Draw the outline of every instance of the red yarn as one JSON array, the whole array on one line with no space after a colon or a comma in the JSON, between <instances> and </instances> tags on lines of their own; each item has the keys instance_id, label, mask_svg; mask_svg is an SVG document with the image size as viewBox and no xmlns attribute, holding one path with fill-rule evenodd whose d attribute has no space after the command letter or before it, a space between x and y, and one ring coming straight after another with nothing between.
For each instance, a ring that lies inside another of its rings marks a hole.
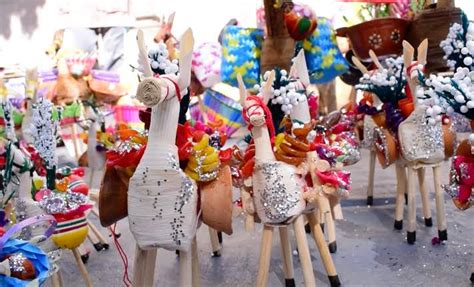
<instances>
[{"instance_id":1,"label":"red yarn","mask_svg":"<svg viewBox=\"0 0 474 287\"><path fill-rule=\"evenodd\" d=\"M129 278L128 271L128 259L126 254L118 240L115 229L116 227L116 223L110 227L111 232L112 230L112 235L114 242L115 245L122 260L124 267L123 284L124 282L125 286L130 287L132 286L132 282Z\"/></svg>"},{"instance_id":2,"label":"red yarn","mask_svg":"<svg viewBox=\"0 0 474 287\"><path fill-rule=\"evenodd\" d=\"M181 101L181 95L180 90L178 85L174 80L170 78L165 76L160 76L158 73L157 75L156 73L155 78L161 78L165 79L169 81L174 85L176 93L176 95L178 99L178 101ZM167 92L165 98L166 99L169 95L169 89L167 86Z\"/></svg>"},{"instance_id":3,"label":"red yarn","mask_svg":"<svg viewBox=\"0 0 474 287\"><path fill-rule=\"evenodd\" d=\"M255 101L256 103L251 105L248 107L244 107L243 112L243 117L246 122L249 123L249 129L250 131L253 127L254 126L250 123L250 119L247 114L247 110L252 107L256 107L254 106L260 107L264 110L265 118L266 125L269 130L271 139L275 138L275 129L273 125L272 115L269 109L265 103L264 104L262 100L260 97L251 95L247 97L246 102L247 100L251 101Z\"/></svg>"}]
</instances>

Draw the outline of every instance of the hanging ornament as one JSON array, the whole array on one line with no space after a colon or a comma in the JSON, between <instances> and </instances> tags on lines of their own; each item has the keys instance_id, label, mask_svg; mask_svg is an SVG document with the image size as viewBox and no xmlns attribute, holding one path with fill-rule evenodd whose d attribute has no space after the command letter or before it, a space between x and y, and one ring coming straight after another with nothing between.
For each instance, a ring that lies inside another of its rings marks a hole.
<instances>
[{"instance_id":1,"label":"hanging ornament","mask_svg":"<svg viewBox=\"0 0 474 287\"><path fill-rule=\"evenodd\" d=\"M313 33L317 26L317 22L315 13L306 5L291 5L294 7L289 6L285 15L285 21L287 29L289 34L294 40L299 41L303 40L308 37Z\"/></svg>"}]
</instances>

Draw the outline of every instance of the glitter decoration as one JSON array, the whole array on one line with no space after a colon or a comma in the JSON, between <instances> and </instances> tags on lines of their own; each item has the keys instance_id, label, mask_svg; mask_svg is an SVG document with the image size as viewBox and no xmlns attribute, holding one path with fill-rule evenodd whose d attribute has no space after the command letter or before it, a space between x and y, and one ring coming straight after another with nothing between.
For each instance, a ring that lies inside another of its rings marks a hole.
<instances>
[{"instance_id":1,"label":"glitter decoration","mask_svg":"<svg viewBox=\"0 0 474 287\"><path fill-rule=\"evenodd\" d=\"M22 273L26 271L26 269L24 265L27 260L27 259L23 253L18 253L14 254L8 258L10 267L10 270L13 272L17 272Z\"/></svg>"},{"instance_id":2,"label":"glitter decoration","mask_svg":"<svg viewBox=\"0 0 474 287\"><path fill-rule=\"evenodd\" d=\"M39 201L39 205L46 213L51 214L65 214L71 211L75 210L80 206L88 202L88 197L82 193L72 192L69 190L64 193L56 192L52 192L46 195Z\"/></svg>"},{"instance_id":3,"label":"glitter decoration","mask_svg":"<svg viewBox=\"0 0 474 287\"><path fill-rule=\"evenodd\" d=\"M261 208L257 208L257 210L261 216L262 220L274 223L281 223L287 220L293 215L292 212L300 204L302 188L296 180L294 172L291 173L291 170L285 170L286 164L279 162L258 162L257 159L255 166L254 176L258 177L259 175L263 177L264 187L260 188L255 184L258 180L254 178L254 190L255 196L258 192L258 198L256 198Z\"/></svg>"},{"instance_id":4,"label":"glitter decoration","mask_svg":"<svg viewBox=\"0 0 474 287\"><path fill-rule=\"evenodd\" d=\"M444 159L444 148L443 133L441 123L434 124L430 124L422 107L415 110L404 122L400 124L399 139L400 143L401 153L405 159L412 162L417 160L424 161L437 162Z\"/></svg>"}]
</instances>

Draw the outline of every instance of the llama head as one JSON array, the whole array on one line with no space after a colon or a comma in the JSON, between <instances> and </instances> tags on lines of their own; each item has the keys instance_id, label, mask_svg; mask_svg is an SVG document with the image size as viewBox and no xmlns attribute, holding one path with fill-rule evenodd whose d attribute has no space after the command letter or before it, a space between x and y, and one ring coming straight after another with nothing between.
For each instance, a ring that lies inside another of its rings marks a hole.
<instances>
[{"instance_id":1,"label":"llama head","mask_svg":"<svg viewBox=\"0 0 474 287\"><path fill-rule=\"evenodd\" d=\"M267 104L270 98L271 88L275 75L275 71L272 71L269 76L263 88L261 93L255 96L248 95L241 75L239 73L237 76L239 87L241 103L244 109L243 112L244 119L252 126L261 126L266 123L272 125L271 120L271 114L267 107Z\"/></svg>"},{"instance_id":2,"label":"llama head","mask_svg":"<svg viewBox=\"0 0 474 287\"><path fill-rule=\"evenodd\" d=\"M140 29L137 35L137 41L139 49L139 63L145 77L138 86L137 93L137 99L149 107L155 106L166 100L176 97L180 100L181 96L189 85L191 80L191 70L192 54L194 43L193 35L191 29L188 29L181 38L180 42L179 65L179 76L172 74L161 75L156 77L154 77L151 69L147 51L144 44L143 33Z\"/></svg>"}]
</instances>

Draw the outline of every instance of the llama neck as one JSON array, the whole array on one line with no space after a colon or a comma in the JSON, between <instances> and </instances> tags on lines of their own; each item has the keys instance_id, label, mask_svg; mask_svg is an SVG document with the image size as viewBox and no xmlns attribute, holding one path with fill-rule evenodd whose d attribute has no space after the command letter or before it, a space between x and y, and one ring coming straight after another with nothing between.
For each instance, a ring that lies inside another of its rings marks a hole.
<instances>
[{"instance_id":1,"label":"llama neck","mask_svg":"<svg viewBox=\"0 0 474 287\"><path fill-rule=\"evenodd\" d=\"M256 127L252 127L252 133L255 145L255 159L263 161L276 160L272 148L268 128L264 125Z\"/></svg>"},{"instance_id":2,"label":"llama neck","mask_svg":"<svg viewBox=\"0 0 474 287\"><path fill-rule=\"evenodd\" d=\"M176 137L178 121L179 117L180 105L177 97L173 97L172 99L166 100L160 104L153 107L152 110L150 126L148 140L148 146L166 145L171 145L175 146Z\"/></svg>"},{"instance_id":3,"label":"llama neck","mask_svg":"<svg viewBox=\"0 0 474 287\"><path fill-rule=\"evenodd\" d=\"M292 120L296 120L303 123L304 124L309 123L311 120L308 103L306 98L304 101L298 103L298 105L294 106L290 114Z\"/></svg>"}]
</instances>

